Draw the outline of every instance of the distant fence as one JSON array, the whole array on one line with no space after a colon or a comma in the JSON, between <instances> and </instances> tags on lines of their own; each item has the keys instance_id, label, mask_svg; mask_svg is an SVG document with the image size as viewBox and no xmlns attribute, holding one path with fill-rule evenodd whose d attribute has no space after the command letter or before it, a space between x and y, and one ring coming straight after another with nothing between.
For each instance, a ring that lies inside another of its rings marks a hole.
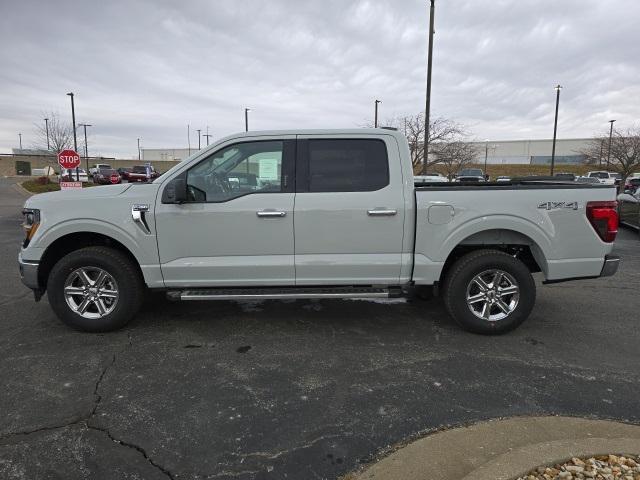
<instances>
[{"instance_id":1,"label":"distant fence","mask_svg":"<svg viewBox=\"0 0 640 480\"><path fill-rule=\"evenodd\" d=\"M14 176L19 175L30 176L34 174L33 170L42 169L48 166L52 166L56 172L59 172L59 167L57 163L57 157L54 155L33 155L11 154L0 154L0 176ZM130 168L136 165L144 164L144 162L136 160L127 160L104 157L88 157L87 162L83 156L80 168L86 168L86 162L90 167L97 163L108 163L114 168ZM153 162L154 167L161 172L165 172L179 162L169 161L163 161L161 162Z\"/></svg>"}]
</instances>

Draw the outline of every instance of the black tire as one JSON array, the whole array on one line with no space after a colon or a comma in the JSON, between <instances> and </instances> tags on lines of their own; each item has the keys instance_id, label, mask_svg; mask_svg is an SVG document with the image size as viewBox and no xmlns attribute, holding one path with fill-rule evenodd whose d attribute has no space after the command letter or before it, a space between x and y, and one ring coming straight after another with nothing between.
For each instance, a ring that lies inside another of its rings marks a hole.
<instances>
[{"instance_id":1,"label":"black tire","mask_svg":"<svg viewBox=\"0 0 640 480\"><path fill-rule=\"evenodd\" d=\"M474 251L458 259L449 269L444 282L444 300L445 306L451 316L463 329L475 333L492 335L505 333L514 329L527 319L533 308L536 296L536 286L529 270L523 262L501 251L488 249ZM493 295L494 301L503 302L499 305L481 299L471 306L467 301L467 293L475 291L477 295L485 295L479 284L474 281L478 276L485 273L491 277L495 271L507 273L499 280L508 284L517 283L519 297L500 293L499 297L495 299L497 290L502 291L502 287L494 290L492 283L484 285L493 287L485 291L487 295ZM487 316L496 318L491 320L477 316L485 313L485 307L489 307ZM514 308L506 314L500 305ZM471 310L475 308L482 311L476 314ZM505 318L498 318L503 314Z\"/></svg>"},{"instance_id":2,"label":"black tire","mask_svg":"<svg viewBox=\"0 0 640 480\"><path fill-rule=\"evenodd\" d=\"M144 297L145 287L138 268L124 253L109 247L94 246L80 249L70 253L60 259L54 266L49 274L47 286L49 303L56 314L65 324L77 330L88 332L104 332L116 330L125 326L135 315L139 309ZM65 297L65 284L72 274L80 268L97 269L103 270L115 280L116 290L119 296L112 306L112 310L101 317L88 319L84 317L69 306Z\"/></svg>"}]
</instances>

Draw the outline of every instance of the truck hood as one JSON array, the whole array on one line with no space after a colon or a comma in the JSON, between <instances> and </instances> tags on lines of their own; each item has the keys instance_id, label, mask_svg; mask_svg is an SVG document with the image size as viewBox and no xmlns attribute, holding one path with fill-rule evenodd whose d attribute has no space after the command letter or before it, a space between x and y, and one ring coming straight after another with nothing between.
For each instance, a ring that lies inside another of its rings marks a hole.
<instances>
[{"instance_id":1,"label":"truck hood","mask_svg":"<svg viewBox=\"0 0 640 480\"><path fill-rule=\"evenodd\" d=\"M104 205L106 208L109 204L104 202L106 198L123 197L130 196L135 197L137 202L141 197L147 197L149 202L152 203L158 190L159 184L128 184L119 184L84 188L80 190L71 190L50 192L34 195L27 200L25 204L26 208L50 208L54 205L69 205L73 208L74 204L77 208L83 209L87 207L87 204L93 204L97 207Z\"/></svg>"}]
</instances>

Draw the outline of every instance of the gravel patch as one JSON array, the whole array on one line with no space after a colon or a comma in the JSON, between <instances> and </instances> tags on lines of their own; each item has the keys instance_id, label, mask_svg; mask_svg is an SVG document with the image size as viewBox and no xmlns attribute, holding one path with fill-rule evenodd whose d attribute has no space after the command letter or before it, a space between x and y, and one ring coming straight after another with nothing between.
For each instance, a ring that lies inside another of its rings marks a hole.
<instances>
[{"instance_id":1,"label":"gravel patch","mask_svg":"<svg viewBox=\"0 0 640 480\"><path fill-rule=\"evenodd\" d=\"M569 461L563 464L558 464L552 467L538 467L527 474L518 478L517 480L572 480L576 479L613 480L640 480L640 459L636 456L626 456L608 455L606 456L598 456L587 458L573 458Z\"/></svg>"}]
</instances>

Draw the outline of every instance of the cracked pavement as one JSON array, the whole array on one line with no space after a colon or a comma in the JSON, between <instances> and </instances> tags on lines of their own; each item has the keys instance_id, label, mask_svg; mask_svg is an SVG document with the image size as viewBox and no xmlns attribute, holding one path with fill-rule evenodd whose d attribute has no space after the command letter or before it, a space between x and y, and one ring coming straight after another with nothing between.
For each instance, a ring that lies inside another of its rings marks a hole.
<instances>
[{"instance_id":1,"label":"cracked pavement","mask_svg":"<svg viewBox=\"0 0 640 480\"><path fill-rule=\"evenodd\" d=\"M0 350L2 390L0 402L0 478L253 479L334 479L374 459L395 445L438 429L499 417L554 414L611 419L640 425L640 331L638 324L640 273L640 242L636 233L622 230L615 250L624 259L617 277L539 287L537 304L530 319L516 331L502 337L485 337L464 333L447 317L440 301L304 301L248 303L222 302L170 303L160 295L151 295L139 317L125 330L109 334L85 334L69 330L54 317L45 298L38 304L19 280L16 259L21 237L19 211L25 198L11 186L12 179L0 179Z\"/></svg>"}]
</instances>

